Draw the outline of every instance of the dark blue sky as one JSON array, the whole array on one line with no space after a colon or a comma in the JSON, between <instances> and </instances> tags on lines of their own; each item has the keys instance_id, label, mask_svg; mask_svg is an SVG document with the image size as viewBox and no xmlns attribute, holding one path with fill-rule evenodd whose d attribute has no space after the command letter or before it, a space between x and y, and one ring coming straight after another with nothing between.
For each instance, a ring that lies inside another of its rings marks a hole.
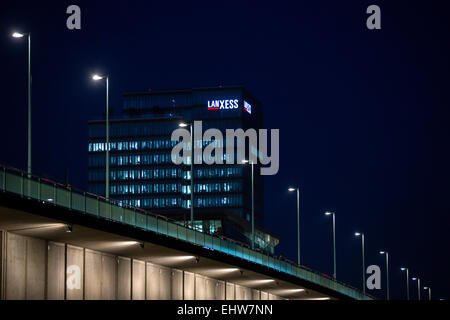
<instances>
[{"instance_id":1,"label":"dark blue sky","mask_svg":"<svg viewBox=\"0 0 450 320\"><path fill-rule=\"evenodd\" d=\"M411 275L419 275L424 285L431 285L436 298L450 290L449 271L450 214L449 89L450 62L449 29L446 1L272 1L125 1L75 1L15 1L7 6L4 1L0 6L0 144L0 162L22 168L26 168L26 41L12 39L9 34L15 29L33 32L33 168L36 173L64 180L65 168L69 169L71 183L85 189L87 185L87 120L101 118L104 107L104 86L89 79L93 72L110 74L111 104L117 115L121 107L121 96L124 92L225 85L244 85L264 103L265 128L280 128L280 170L278 175L266 178L266 227L283 236L278 253L296 260L295 197L285 190L290 184L301 186L302 263L332 275L331 220L322 214L327 210L337 211L338 278L355 286L360 286L360 241L353 236L355 229L366 233L366 262L382 266L384 287L384 259L377 252L381 249L389 250L391 260L391 297L404 298L404 280L399 270L400 265L410 266ZM66 28L66 7L71 4L80 5L82 13L82 30L73 32ZM378 4L382 11L382 30L370 31L365 26L367 5ZM411 295L416 298L416 284L411 283ZM384 298L383 292L371 292Z\"/></svg>"}]
</instances>

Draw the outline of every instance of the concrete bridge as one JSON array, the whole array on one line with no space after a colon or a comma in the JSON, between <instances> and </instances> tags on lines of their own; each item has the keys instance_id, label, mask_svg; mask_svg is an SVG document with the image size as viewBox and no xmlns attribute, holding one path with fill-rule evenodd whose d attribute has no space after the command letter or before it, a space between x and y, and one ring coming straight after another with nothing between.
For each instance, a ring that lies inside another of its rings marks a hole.
<instances>
[{"instance_id":1,"label":"concrete bridge","mask_svg":"<svg viewBox=\"0 0 450 320\"><path fill-rule=\"evenodd\" d=\"M193 300L248 300L313 299L317 300L344 299L370 300L373 298L345 284L307 268L252 249L239 242L197 231L176 221L136 208L127 207L122 204L57 183L41 177L30 176L19 170L0 166L0 299L65 299L69 300L94 299L119 299L152 300L156 299Z\"/></svg>"}]
</instances>

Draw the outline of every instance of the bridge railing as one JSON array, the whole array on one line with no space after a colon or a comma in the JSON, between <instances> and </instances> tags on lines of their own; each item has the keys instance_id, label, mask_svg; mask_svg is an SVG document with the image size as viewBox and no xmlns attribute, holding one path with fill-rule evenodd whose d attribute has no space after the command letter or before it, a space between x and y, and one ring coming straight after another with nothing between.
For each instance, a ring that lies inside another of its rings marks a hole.
<instances>
[{"instance_id":1,"label":"bridge railing","mask_svg":"<svg viewBox=\"0 0 450 320\"><path fill-rule=\"evenodd\" d=\"M256 250L250 249L248 245L222 236L214 235L196 230L191 226L142 209L133 207L124 203L80 190L71 186L37 176L28 174L18 169L0 165L0 187L3 192L9 192L27 198L76 211L82 214L89 214L104 219L133 226L140 229L154 232L192 243L210 250L216 250L275 270L279 272L283 272L328 288L352 298L362 300L370 300L374 298L364 294L359 290L323 274L278 257Z\"/></svg>"}]
</instances>

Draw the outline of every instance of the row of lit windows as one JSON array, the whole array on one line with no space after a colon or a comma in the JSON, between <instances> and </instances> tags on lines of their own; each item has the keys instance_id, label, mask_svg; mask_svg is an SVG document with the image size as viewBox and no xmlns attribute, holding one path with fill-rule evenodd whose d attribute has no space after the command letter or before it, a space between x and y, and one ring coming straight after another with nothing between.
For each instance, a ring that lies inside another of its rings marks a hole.
<instances>
[{"instance_id":1,"label":"row of lit windows","mask_svg":"<svg viewBox=\"0 0 450 320\"><path fill-rule=\"evenodd\" d=\"M180 192L180 189L183 194L190 194L191 190L191 185L184 185L173 183L145 183L143 184L127 184L113 185L109 188L112 195L135 194L162 193ZM195 184L194 188L196 193L233 192L242 192L242 183L238 182L221 182L219 183L203 183Z\"/></svg>"},{"instance_id":2,"label":"row of lit windows","mask_svg":"<svg viewBox=\"0 0 450 320\"><path fill-rule=\"evenodd\" d=\"M110 170L110 179L114 181L123 180L136 180L159 179L170 178L174 179L183 177L186 181L191 179L190 171L182 171L181 168L162 168L160 169L145 169L137 170L139 169L123 170ZM242 167L226 167L224 168L209 168L195 169L196 174L196 178L207 178L240 177L242 174ZM91 170L88 171L88 181L105 181L105 171L101 169ZM223 190L227 191L225 186Z\"/></svg>"},{"instance_id":3,"label":"row of lit windows","mask_svg":"<svg viewBox=\"0 0 450 320\"><path fill-rule=\"evenodd\" d=\"M111 170L111 180L133 180L150 179L173 178L180 178L182 173L181 168L164 168L160 169L153 169L131 170Z\"/></svg>"},{"instance_id":4,"label":"row of lit windows","mask_svg":"<svg viewBox=\"0 0 450 320\"><path fill-rule=\"evenodd\" d=\"M172 157L171 153L161 153L157 154L150 154L116 155L110 155L110 166L126 166L143 165L166 164L174 164ZM208 171L198 173L206 177L223 176L240 176L242 172L242 166L238 169L233 167L233 170L223 171L214 171L215 169ZM89 167L98 167L105 166L105 156L100 154L90 154L88 157L88 163ZM201 154L196 157L197 164L209 160L214 159L214 155L207 158ZM224 164L231 159L224 153L223 158ZM185 164L190 165L191 161L191 157L187 155ZM226 170L230 167L220 168L220 170Z\"/></svg>"},{"instance_id":5,"label":"row of lit windows","mask_svg":"<svg viewBox=\"0 0 450 320\"><path fill-rule=\"evenodd\" d=\"M196 183L194 186L195 193L203 193L224 192L241 192L242 190L242 183L240 182L221 182L217 183ZM183 185L182 188L182 193L185 194L190 194L191 189L191 185Z\"/></svg>"},{"instance_id":6,"label":"row of lit windows","mask_svg":"<svg viewBox=\"0 0 450 320\"><path fill-rule=\"evenodd\" d=\"M173 141L169 139L156 139L154 140L128 141L110 142L110 151L143 150L147 150L168 148L172 148L180 142L178 141ZM218 139L218 140L198 140L194 141L196 148L205 147L209 145L216 147L223 147L223 141ZM88 144L88 152L106 152L106 142L93 142ZM182 144L185 150L190 150L190 142L187 142Z\"/></svg>"},{"instance_id":7,"label":"row of lit windows","mask_svg":"<svg viewBox=\"0 0 450 320\"><path fill-rule=\"evenodd\" d=\"M178 192L181 188L181 184L171 183L167 184L163 183L148 183L144 184L135 184L127 185L129 184L113 185L109 188L112 195L136 194L160 193L174 193Z\"/></svg>"},{"instance_id":8,"label":"row of lit windows","mask_svg":"<svg viewBox=\"0 0 450 320\"><path fill-rule=\"evenodd\" d=\"M160 197L156 198L130 199L117 199L124 203L135 207L150 208L159 208L182 207L186 209L190 209L190 200L185 200L180 197ZM227 207L242 206L242 195L232 195L228 196L200 197L194 199L196 208L209 207Z\"/></svg>"},{"instance_id":9,"label":"row of lit windows","mask_svg":"<svg viewBox=\"0 0 450 320\"><path fill-rule=\"evenodd\" d=\"M133 155L129 155L111 156L111 165L123 166L132 165L142 165L157 164L161 164L172 163L171 154L167 153L165 154L155 154Z\"/></svg>"},{"instance_id":10,"label":"row of lit windows","mask_svg":"<svg viewBox=\"0 0 450 320\"><path fill-rule=\"evenodd\" d=\"M228 177L238 177L242 176L242 166L236 166L234 167L213 167L197 169L194 169L196 179L197 178L207 178Z\"/></svg>"},{"instance_id":11,"label":"row of lit windows","mask_svg":"<svg viewBox=\"0 0 450 320\"><path fill-rule=\"evenodd\" d=\"M141 199L129 199L119 200L126 204L134 207L151 208L161 208L180 207L182 202L181 198L179 197L163 197L163 198Z\"/></svg>"},{"instance_id":12,"label":"row of lit windows","mask_svg":"<svg viewBox=\"0 0 450 320\"><path fill-rule=\"evenodd\" d=\"M132 141L128 141L110 142L110 151L119 150L117 151L126 150L146 150L166 148L171 148L175 146L178 142L177 141L173 141L169 139L153 139L155 140ZM102 142L94 142L88 144L88 152L102 152L106 151L106 143Z\"/></svg>"}]
</instances>

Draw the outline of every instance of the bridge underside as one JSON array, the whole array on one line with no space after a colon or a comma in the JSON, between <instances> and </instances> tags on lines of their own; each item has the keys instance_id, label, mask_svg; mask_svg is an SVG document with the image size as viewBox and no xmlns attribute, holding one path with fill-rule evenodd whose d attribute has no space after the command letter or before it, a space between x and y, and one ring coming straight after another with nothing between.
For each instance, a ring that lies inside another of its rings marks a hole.
<instances>
[{"instance_id":1,"label":"bridge underside","mask_svg":"<svg viewBox=\"0 0 450 320\"><path fill-rule=\"evenodd\" d=\"M249 300L278 299L333 299L346 298L338 293L297 278L212 250L150 232L136 229L116 222L104 221L66 209L0 192L1 299L197 299Z\"/></svg>"}]
</instances>

